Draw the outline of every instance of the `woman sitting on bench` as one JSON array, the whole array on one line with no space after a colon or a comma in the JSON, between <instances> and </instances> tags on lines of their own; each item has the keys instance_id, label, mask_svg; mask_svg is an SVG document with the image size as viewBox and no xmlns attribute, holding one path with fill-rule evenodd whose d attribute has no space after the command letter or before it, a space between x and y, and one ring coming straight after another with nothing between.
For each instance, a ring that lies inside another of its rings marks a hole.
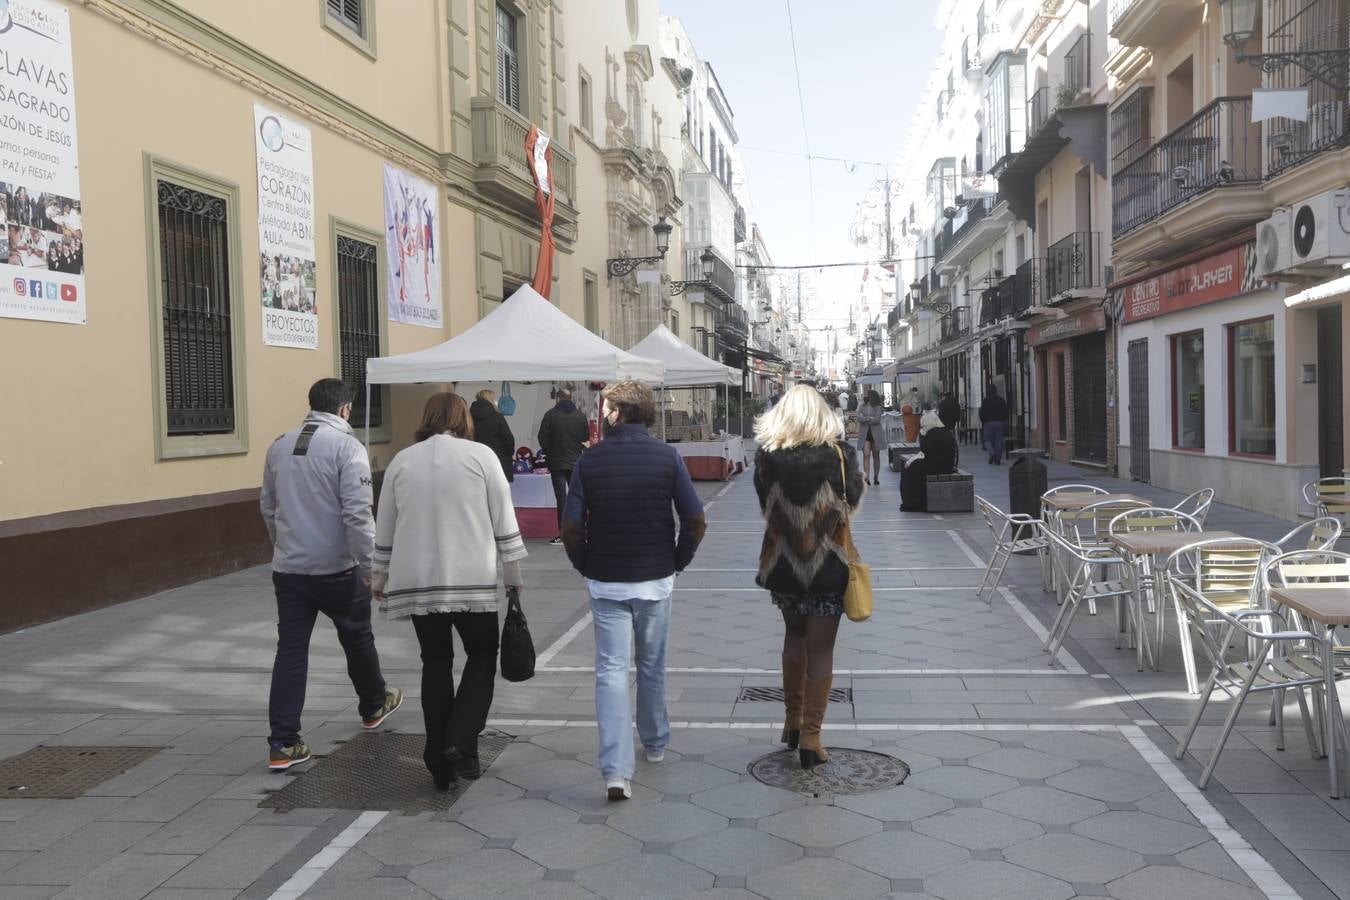
<instances>
[{"instance_id":1,"label":"woman sitting on bench","mask_svg":"<svg viewBox=\"0 0 1350 900\"><path fill-rule=\"evenodd\" d=\"M921 417L919 442L921 454L903 468L900 487L902 504L899 508L903 511L927 511L927 478L931 475L947 475L955 472L958 446L955 436L949 428L945 427L935 411L929 409Z\"/></svg>"}]
</instances>

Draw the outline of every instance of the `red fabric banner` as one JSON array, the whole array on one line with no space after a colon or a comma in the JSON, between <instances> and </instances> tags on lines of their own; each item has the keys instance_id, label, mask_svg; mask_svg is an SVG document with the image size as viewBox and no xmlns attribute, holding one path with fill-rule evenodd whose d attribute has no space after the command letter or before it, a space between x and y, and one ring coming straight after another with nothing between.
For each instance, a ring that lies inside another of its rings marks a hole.
<instances>
[{"instance_id":1,"label":"red fabric banner","mask_svg":"<svg viewBox=\"0 0 1350 900\"><path fill-rule=\"evenodd\" d=\"M553 154L550 139L536 127L532 125L526 139L525 149L529 166L536 186L536 200L541 218L541 240L532 288L546 299L550 299L555 243L552 231L555 203L551 172Z\"/></svg>"}]
</instances>

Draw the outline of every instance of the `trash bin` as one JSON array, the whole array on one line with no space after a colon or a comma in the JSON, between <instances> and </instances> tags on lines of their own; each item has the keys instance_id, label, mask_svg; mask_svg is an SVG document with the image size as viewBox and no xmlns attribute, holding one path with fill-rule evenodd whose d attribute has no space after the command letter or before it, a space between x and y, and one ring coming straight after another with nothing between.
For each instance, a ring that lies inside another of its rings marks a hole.
<instances>
[{"instance_id":1,"label":"trash bin","mask_svg":"<svg viewBox=\"0 0 1350 900\"><path fill-rule=\"evenodd\" d=\"M1048 471L1041 461L1045 455L1044 451L1034 448L1014 450L1008 455L1017 458L1009 467L1009 512L1039 518L1041 514L1041 498L1048 489Z\"/></svg>"}]
</instances>

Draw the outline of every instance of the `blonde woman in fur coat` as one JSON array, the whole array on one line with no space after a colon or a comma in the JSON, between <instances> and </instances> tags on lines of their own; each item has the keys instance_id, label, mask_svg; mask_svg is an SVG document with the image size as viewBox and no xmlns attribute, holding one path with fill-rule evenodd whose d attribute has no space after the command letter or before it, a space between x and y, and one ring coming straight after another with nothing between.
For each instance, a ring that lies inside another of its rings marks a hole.
<instances>
[{"instance_id":1,"label":"blonde woman in fur coat","mask_svg":"<svg viewBox=\"0 0 1350 900\"><path fill-rule=\"evenodd\" d=\"M833 651L849 575L844 539L846 526L845 504L856 509L864 493L864 483L853 448L840 439L837 417L814 388L799 384L755 424L755 436L759 444L753 478L766 524L756 583L770 591L772 600L782 613L785 627L782 661L786 719L782 739L790 749L798 749L802 767L810 768L830 758L819 737L832 682Z\"/></svg>"}]
</instances>

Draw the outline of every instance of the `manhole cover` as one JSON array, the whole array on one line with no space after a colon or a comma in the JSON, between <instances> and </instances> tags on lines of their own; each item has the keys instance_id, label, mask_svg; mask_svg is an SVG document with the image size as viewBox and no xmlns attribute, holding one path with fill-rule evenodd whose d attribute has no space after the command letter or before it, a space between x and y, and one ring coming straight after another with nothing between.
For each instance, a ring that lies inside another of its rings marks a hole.
<instances>
[{"instance_id":1,"label":"manhole cover","mask_svg":"<svg viewBox=\"0 0 1350 900\"><path fill-rule=\"evenodd\" d=\"M447 810L474 782L456 781L447 792L436 792L422 758L425 739L423 735L386 732L357 735L327 756L319 758L260 803L260 807L286 811L301 808L367 810L398 810L406 814ZM489 729L479 737L480 764L485 770L514 738L510 735Z\"/></svg>"},{"instance_id":2,"label":"manhole cover","mask_svg":"<svg viewBox=\"0 0 1350 900\"><path fill-rule=\"evenodd\" d=\"M782 687L771 687L756 686L741 688L736 702L784 702L784 691ZM829 693L828 701L832 703L852 703L852 688L832 688Z\"/></svg>"},{"instance_id":3,"label":"manhole cover","mask_svg":"<svg viewBox=\"0 0 1350 900\"><path fill-rule=\"evenodd\" d=\"M39 746L17 756L0 760L0 799L27 798L73 799L81 796L88 790L144 761L163 748L156 747L112 746Z\"/></svg>"},{"instance_id":4,"label":"manhole cover","mask_svg":"<svg viewBox=\"0 0 1350 900\"><path fill-rule=\"evenodd\" d=\"M910 773L909 766L902 761L885 754L855 749L829 748L830 761L809 770L802 769L797 751L786 750L768 754L751 763L748 770L754 778L764 784L810 795L835 794L854 794L886 789L903 783Z\"/></svg>"}]
</instances>

